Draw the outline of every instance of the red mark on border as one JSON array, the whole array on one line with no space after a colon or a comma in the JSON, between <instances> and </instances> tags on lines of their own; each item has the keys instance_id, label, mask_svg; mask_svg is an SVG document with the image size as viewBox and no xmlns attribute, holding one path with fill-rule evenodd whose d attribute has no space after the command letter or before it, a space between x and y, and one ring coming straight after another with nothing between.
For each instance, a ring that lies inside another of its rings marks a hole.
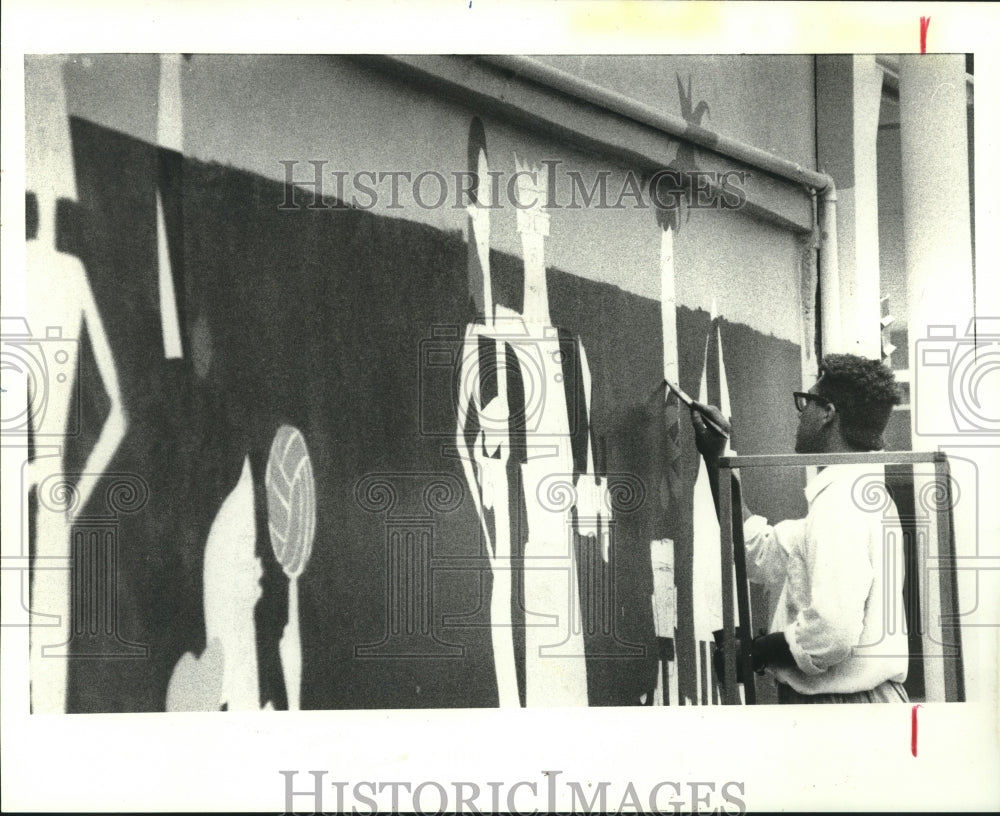
<instances>
[{"instance_id":1,"label":"red mark on border","mask_svg":"<svg viewBox=\"0 0 1000 816\"><path fill-rule=\"evenodd\" d=\"M920 16L920 54L926 54L926 48L927 34L931 19L930 16L926 17Z\"/></svg>"},{"instance_id":2,"label":"red mark on border","mask_svg":"<svg viewBox=\"0 0 1000 816\"><path fill-rule=\"evenodd\" d=\"M923 706L919 705L913 705L911 712L911 752L914 757L917 757L918 751L918 717L917 710Z\"/></svg>"}]
</instances>

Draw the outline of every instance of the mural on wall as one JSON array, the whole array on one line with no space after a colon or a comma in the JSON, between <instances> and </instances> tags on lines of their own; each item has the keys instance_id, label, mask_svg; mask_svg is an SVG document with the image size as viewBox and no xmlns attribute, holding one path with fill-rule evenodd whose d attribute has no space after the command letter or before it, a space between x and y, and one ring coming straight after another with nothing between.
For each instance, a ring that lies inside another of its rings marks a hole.
<instances>
[{"instance_id":1,"label":"mural on wall","mask_svg":"<svg viewBox=\"0 0 1000 816\"><path fill-rule=\"evenodd\" d=\"M650 541L650 557L653 574L653 593L652 598L657 647L658 670L656 687L652 695L644 694L640 700L647 705L680 705L675 642L677 625L677 593L674 563L674 542L670 538Z\"/></svg>"},{"instance_id":2,"label":"mural on wall","mask_svg":"<svg viewBox=\"0 0 1000 816\"><path fill-rule=\"evenodd\" d=\"M255 612L262 593L263 560L256 555L258 543L255 504L255 488L249 458L245 458L239 481L221 505L210 530L204 553L204 617L206 649L199 657L185 652L174 668L166 694L166 711L259 710L261 693ZM300 710L302 662L298 596L298 581L310 558L315 527L315 489L310 459L301 432L283 424L275 435L267 462L266 483L269 534L275 558L288 578L288 619L278 645L288 710ZM274 710L274 703L269 700L262 709Z\"/></svg>"},{"instance_id":3,"label":"mural on wall","mask_svg":"<svg viewBox=\"0 0 1000 816\"><path fill-rule=\"evenodd\" d=\"M521 598L513 595L513 563L509 473L511 454L508 388L507 343L495 336L496 318L490 271L490 213L487 207L493 199L484 131L479 120L474 118L470 131L469 142L470 169L477 173L477 182L467 209L469 216L469 282L471 299L483 323L472 323L466 328L459 381L463 393L459 393L457 438L464 472L482 525L493 580L490 609L490 628L499 703L501 707L518 706L524 699L524 682L518 678L515 652L512 608ZM464 444L467 425L472 439L472 445ZM486 367L480 368L480 357L486 358ZM489 526L486 511L492 516L492 531ZM518 611L523 615L522 604L517 603Z\"/></svg>"},{"instance_id":4,"label":"mural on wall","mask_svg":"<svg viewBox=\"0 0 1000 816\"><path fill-rule=\"evenodd\" d=\"M687 409L682 411L676 396L670 388L664 390L665 451L664 476L667 513L675 517L667 526L676 529L676 517L687 516L690 520L691 588L691 624L693 631L693 670L687 675L687 693L681 694L677 674L677 598L674 539L655 539L650 543L654 578L654 607L661 672L653 704L715 705L719 703L719 681L712 668L713 632L722 627L721 559L719 526L704 461L697 456L695 484L686 497L679 442L682 424L688 434ZM675 291L674 239L681 226L680 211L688 211L684 223L690 222L689 195L694 187L685 180L698 171L697 148L691 143L681 143L670 166L683 181L677 185L674 208L657 208L656 215L661 231L660 262L662 320L664 343L664 378L673 384L681 381L676 352L685 339L677 331L677 307ZM705 340L698 389L698 402L717 404L727 417L732 414L723 353L721 324L713 298L709 331ZM682 118L696 128L711 108L703 99L694 106L690 74L686 88L678 73L676 80ZM727 440L725 455L735 455Z\"/></svg>"},{"instance_id":5,"label":"mural on wall","mask_svg":"<svg viewBox=\"0 0 1000 816\"><path fill-rule=\"evenodd\" d=\"M300 709L302 661L299 610L299 579L306 567L311 555L315 530L315 489L312 466L303 436L297 429L283 424L278 430L271 447L267 465L268 528L274 555L288 579L288 621L278 644L289 709L295 711Z\"/></svg>"},{"instance_id":6,"label":"mural on wall","mask_svg":"<svg viewBox=\"0 0 1000 816\"><path fill-rule=\"evenodd\" d=\"M675 564L675 546L673 538L659 538L650 541L650 555L654 581L652 598L656 633L658 666L656 690L652 700L653 705L680 705L677 665L677 600ZM680 226L674 212L658 208L655 212L660 232L659 271L660 275L660 304L663 346L663 376L666 381L677 383L680 379L677 337L677 311L674 254L674 233ZM676 515L682 514L683 477L681 471L681 449L679 443L681 428L680 404L673 392L660 386L656 390L658 395L663 389L664 454L661 495L664 514Z\"/></svg>"},{"instance_id":7,"label":"mural on wall","mask_svg":"<svg viewBox=\"0 0 1000 816\"><path fill-rule=\"evenodd\" d=\"M666 241L671 248L670 257L672 257L672 243L674 235L680 228L682 222L689 223L691 216L691 195L696 186L693 182L694 176L700 169L697 159L698 148L692 143L683 141L678 144L674 159L664 168L667 172L659 176L655 182L659 200L672 202L671 207L659 207L655 210L657 219L663 229ZM705 115L710 113L710 107L704 99L693 105L692 79L689 73L686 88L679 74L676 74L676 82L681 116L693 130L699 128Z\"/></svg>"},{"instance_id":8,"label":"mural on wall","mask_svg":"<svg viewBox=\"0 0 1000 816\"><path fill-rule=\"evenodd\" d=\"M694 624L697 641L698 660L696 664L700 705L717 705L720 701L720 680L713 670L712 654L714 647L713 632L723 627L722 608L720 526L712 496L708 472L703 460L699 459L698 474L694 488L693 519L693 543L694 561L693 580L695 604L694 611ZM709 381L718 382L718 397L715 402L726 417L731 417L732 413L722 349L721 329L714 300L711 311L711 329L705 343L704 361L698 399L703 404L709 403ZM712 377L709 370L709 351L714 347L715 351ZM727 439L724 456L736 456L731 446L731 439Z\"/></svg>"},{"instance_id":9,"label":"mural on wall","mask_svg":"<svg viewBox=\"0 0 1000 816\"><path fill-rule=\"evenodd\" d=\"M158 152L158 173L156 194L158 282L164 358L176 359L184 356L177 289L183 286L183 244L181 206L182 175L183 129L181 86L182 57L176 54L159 55L159 74L157 112L157 145L164 149ZM167 212L170 216L168 226Z\"/></svg>"},{"instance_id":10,"label":"mural on wall","mask_svg":"<svg viewBox=\"0 0 1000 816\"><path fill-rule=\"evenodd\" d=\"M40 68L41 92L28 103L29 143L32 147L27 156L29 238L26 249L27 323L15 330L27 348L44 342L44 360L53 366L28 382L29 419L34 443L25 491L34 488L37 501L33 519L34 563L29 596L32 613L30 633L31 703L33 713L48 713L65 711L71 620L71 557L76 544L73 523L89 502L124 437L127 427L115 359L83 265L75 255L60 251L58 215L66 210L56 204L75 199L68 125L60 62L53 59ZM79 388L80 340L86 333L109 409L81 473L70 473L62 442L79 431L74 392Z\"/></svg>"},{"instance_id":11,"label":"mural on wall","mask_svg":"<svg viewBox=\"0 0 1000 816\"><path fill-rule=\"evenodd\" d=\"M550 218L539 204L547 198L544 175L515 158L518 186L517 226L524 252L523 312L493 302L489 252L489 203L492 199L484 130L477 118L470 127L470 160L479 180L474 202L469 205L470 286L482 320L466 327L459 384L457 443L489 552L493 581L489 616L500 706L587 705L587 683L574 534L596 538L607 561L607 529L611 508L605 480L594 473L593 435L589 426L590 374L581 342L551 325L544 253ZM526 509L526 541L512 539L518 504ZM514 625L524 631L515 644Z\"/></svg>"},{"instance_id":12,"label":"mural on wall","mask_svg":"<svg viewBox=\"0 0 1000 816\"><path fill-rule=\"evenodd\" d=\"M735 397L742 393L778 393L799 385L797 346L681 305L674 290L675 213L657 213L660 260L661 298L648 298L545 262L547 234L573 235L574 215L527 205L545 200L545 174L518 176L519 212L493 207L484 126L462 111L460 133L469 132L469 166L483 183L467 212L468 234L354 208L328 197L323 208L282 209L284 185L232 166L185 157L181 136L162 129L149 142L74 115L60 158L79 192L76 208L53 239L86 282L96 308L85 316L71 406L57 421L79 420L80 433L62 445L58 473L85 471L103 490L116 472L131 473L148 488L149 503L117 521L117 633L120 643L141 644L142 659L52 661L67 688L53 710L116 711L683 704L700 702L693 506L698 464L686 417L658 386L665 374L692 394L706 381L706 334L719 331L708 352L708 395L716 402L715 360L724 344L736 424L748 439L785 439L785 431ZM175 108L189 63L152 57L142 63L149 107ZM442 343L455 356L441 369L415 360L441 326L455 329ZM103 87L79 64L64 71L67 92L81 98ZM39 507L35 580L46 541L69 540L69 527L53 536ZM534 170L518 148L496 161L511 172ZM491 248L501 229L521 245L521 258ZM387 502L374 502L364 486L385 485ZM45 462L45 436L37 432L35 463ZM227 562L242 578L226 584ZM749 496L765 510L771 498ZM431 488L447 484L447 501ZM84 647L71 638L70 656Z\"/></svg>"},{"instance_id":13,"label":"mural on wall","mask_svg":"<svg viewBox=\"0 0 1000 816\"><path fill-rule=\"evenodd\" d=\"M678 351L682 338L678 335L674 239L682 224L681 211L687 211L686 223L690 220L689 197L692 186L686 182L691 173L697 171L696 150L692 144L679 143L674 160L668 166L675 174L664 176L656 183L673 185L673 189L660 192L672 192L673 207L657 207L654 212L660 231L659 269L664 381L680 383ZM697 694L681 696L678 669L677 618L678 613L675 562L675 538L667 537L650 541L650 555L654 578L653 602L659 666L657 689L651 700L654 705L696 704L705 699ZM665 516L664 527L673 536L685 534L676 519L690 514L689 506L684 502L685 491L680 434L687 431L686 412L671 389L662 387L656 391L663 394L664 454L661 496L662 510ZM676 80L682 118L693 126L699 126L710 106L703 100L692 106L692 81L689 74L686 90L678 73ZM695 668L694 689L701 688L702 666L701 628L696 624ZM695 616L705 599L696 584L693 599ZM696 553L698 543L692 536L692 558ZM706 372L703 367L701 384L704 389Z\"/></svg>"},{"instance_id":14,"label":"mural on wall","mask_svg":"<svg viewBox=\"0 0 1000 816\"><path fill-rule=\"evenodd\" d=\"M257 535L254 508L254 485L249 459L245 459L238 483L220 507L210 530L204 553L204 605L206 648L199 657L186 652L175 666L166 694L166 710L173 711L259 710L260 692L257 641L254 610L262 594L260 582L263 571L260 559L255 555ZM269 701L264 708L273 709Z\"/></svg>"}]
</instances>

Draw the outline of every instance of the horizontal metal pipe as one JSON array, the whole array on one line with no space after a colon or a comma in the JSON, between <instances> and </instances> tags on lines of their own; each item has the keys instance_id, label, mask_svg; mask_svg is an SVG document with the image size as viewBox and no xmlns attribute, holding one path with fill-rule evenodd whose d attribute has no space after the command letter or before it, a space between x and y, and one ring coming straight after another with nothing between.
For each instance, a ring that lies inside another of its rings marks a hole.
<instances>
[{"instance_id":1,"label":"horizontal metal pipe","mask_svg":"<svg viewBox=\"0 0 1000 816\"><path fill-rule=\"evenodd\" d=\"M905 465L936 463L945 461L945 454L939 451L924 452L900 451L891 452L854 452L809 454L728 456L719 458L719 467L723 469L732 469L762 467L824 466L839 464Z\"/></svg>"},{"instance_id":2,"label":"horizontal metal pipe","mask_svg":"<svg viewBox=\"0 0 1000 816\"><path fill-rule=\"evenodd\" d=\"M529 57L517 55L493 55L476 57L480 61L511 72L521 77L614 112L684 140L821 193L833 184L830 176L817 172L753 146L688 122L681 117L662 112L622 94L607 89Z\"/></svg>"}]
</instances>

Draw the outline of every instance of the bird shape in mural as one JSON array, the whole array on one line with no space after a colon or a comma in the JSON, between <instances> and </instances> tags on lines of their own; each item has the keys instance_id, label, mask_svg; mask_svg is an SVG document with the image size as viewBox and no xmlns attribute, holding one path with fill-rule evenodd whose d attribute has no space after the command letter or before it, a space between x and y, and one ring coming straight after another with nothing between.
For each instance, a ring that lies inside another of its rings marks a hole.
<instances>
[{"instance_id":1,"label":"bird shape in mural","mask_svg":"<svg viewBox=\"0 0 1000 816\"><path fill-rule=\"evenodd\" d=\"M686 90L678 73L676 77L682 117L689 125L700 126L705 113L710 113L710 108L707 102L702 100L692 109L692 82L689 74ZM673 165L678 169L686 172L698 169L695 157L695 146L685 142L679 146Z\"/></svg>"},{"instance_id":2,"label":"bird shape in mural","mask_svg":"<svg viewBox=\"0 0 1000 816\"><path fill-rule=\"evenodd\" d=\"M686 211L685 223L690 220L690 210L687 199L690 187L686 180L690 174L700 169L696 160L696 149L693 144L681 141L674 159L666 168L674 173L674 177L666 176L658 183L661 200L665 198L676 200L676 207L656 207L656 215L658 224L665 229L670 226L679 231L680 221L679 214L681 209ZM704 116L710 113L710 106L703 99L693 106L692 81L689 73L686 89L678 73L676 78L682 118L691 126L700 127Z\"/></svg>"}]
</instances>

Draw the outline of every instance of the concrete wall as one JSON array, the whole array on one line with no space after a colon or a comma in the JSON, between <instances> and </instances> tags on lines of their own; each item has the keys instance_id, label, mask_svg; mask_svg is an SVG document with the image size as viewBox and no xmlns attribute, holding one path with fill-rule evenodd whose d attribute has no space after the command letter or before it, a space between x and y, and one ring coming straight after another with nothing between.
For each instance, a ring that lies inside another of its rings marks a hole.
<instances>
[{"instance_id":1,"label":"concrete wall","mask_svg":"<svg viewBox=\"0 0 1000 816\"><path fill-rule=\"evenodd\" d=\"M159 489L157 509L126 532L134 536L122 603L134 640L153 642L158 659L147 665L84 664L71 681L74 710L156 710L176 657L199 648L200 549L214 508L234 482L246 454L259 481L276 425L293 421L313 450L319 505L315 556L303 581L304 707L478 706L496 704L487 631L472 626L452 628L441 638L466 650L459 672L448 659L356 660L352 646L378 640L385 603L384 523L361 513L350 492L360 477L373 472L461 471L419 427L425 410L445 424L450 421L447 385L424 402L420 350L436 326L467 323L466 212L450 206L423 209L403 195L397 209L385 198L368 210L279 210L286 192L284 160L295 161L295 181L311 179L310 160L326 161L327 172L467 170L470 121L482 118L492 169L513 174L516 160L556 160L588 181L609 170L608 188L617 192L631 168L437 95L344 57L192 55L181 62L182 154L156 145L160 58L144 54L71 58L63 69L79 203L63 244L83 258L116 353L132 424L117 465L142 473ZM588 665L591 703L634 704L649 690L653 655L648 542L669 524L676 529L680 635L690 641L691 579L690 502L697 457L683 422L680 445L688 484L679 518L665 521L656 509L658 408L648 400L662 378L664 339L660 322L660 229L652 208L553 210L545 250L553 322L583 339L595 383L590 429L607 440L610 471L639 474L650 484L648 515L623 521L613 587L620 606L612 624L624 640L648 650L644 657ZM735 424L734 446L741 454L790 452L796 422L789 392L801 384L800 238L739 211L693 209L682 216L675 242L679 374L683 388L697 394L712 304L719 315ZM703 124L810 166L814 157L811 59L686 58L658 60L549 59L555 65L680 114L679 79L710 112ZM158 336L156 196L165 155L179 168L166 226L182 247L177 278L186 358L165 362ZM265 595L258 610L262 699L283 700L276 648L286 596L280 569L265 564ZM524 284L516 212L508 206L492 213L491 242L498 300L516 310ZM802 473L746 480L748 503L775 518L802 513ZM442 577L438 610L470 613L483 592L481 566ZM481 560L474 510L466 505L439 527L441 551ZM74 445L80 459L101 425L100 385L84 384L86 431ZM694 696L692 647L681 644L682 690ZM37 62L28 60L26 94L33 98ZM266 509L258 496L258 531L266 530ZM336 195L333 175L325 178L327 203Z\"/></svg>"}]
</instances>

